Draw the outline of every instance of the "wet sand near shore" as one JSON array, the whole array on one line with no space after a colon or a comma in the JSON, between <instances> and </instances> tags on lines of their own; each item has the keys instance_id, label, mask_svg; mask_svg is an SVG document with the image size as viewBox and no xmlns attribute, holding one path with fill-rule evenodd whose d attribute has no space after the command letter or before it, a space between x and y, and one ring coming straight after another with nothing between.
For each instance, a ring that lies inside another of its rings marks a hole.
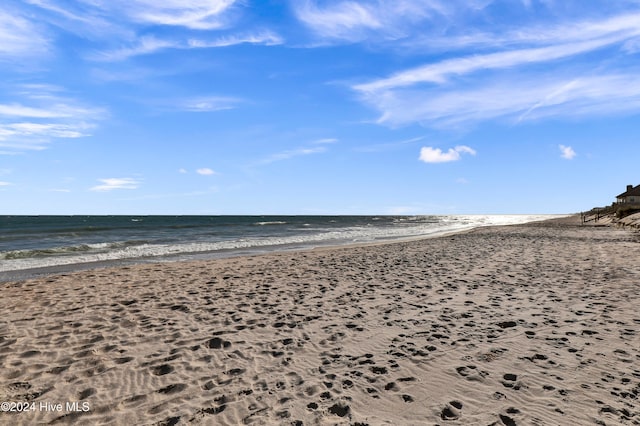
<instances>
[{"instance_id":1,"label":"wet sand near shore","mask_svg":"<svg viewBox=\"0 0 640 426\"><path fill-rule=\"evenodd\" d=\"M0 317L0 402L30 403L28 412L0 412L0 424L118 424L395 425L640 425L640 234L614 228L581 226L577 217L520 225L485 228L439 238L383 244L302 251L208 261L138 265L46 276L31 280L1 284Z\"/></svg>"}]
</instances>

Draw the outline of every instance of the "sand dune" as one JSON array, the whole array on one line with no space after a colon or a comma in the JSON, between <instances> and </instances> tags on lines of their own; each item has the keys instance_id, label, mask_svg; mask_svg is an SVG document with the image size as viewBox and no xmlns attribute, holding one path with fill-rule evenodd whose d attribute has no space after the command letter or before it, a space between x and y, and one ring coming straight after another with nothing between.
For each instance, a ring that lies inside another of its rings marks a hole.
<instances>
[{"instance_id":1,"label":"sand dune","mask_svg":"<svg viewBox=\"0 0 640 426\"><path fill-rule=\"evenodd\" d=\"M0 424L114 424L399 425L537 425L640 424L640 235L611 228L579 226L575 219L505 227L486 228L441 238L390 244L286 253L203 262L146 265L79 272L2 285L0 328L0 401L33 402L31 412L0 412Z\"/></svg>"}]
</instances>

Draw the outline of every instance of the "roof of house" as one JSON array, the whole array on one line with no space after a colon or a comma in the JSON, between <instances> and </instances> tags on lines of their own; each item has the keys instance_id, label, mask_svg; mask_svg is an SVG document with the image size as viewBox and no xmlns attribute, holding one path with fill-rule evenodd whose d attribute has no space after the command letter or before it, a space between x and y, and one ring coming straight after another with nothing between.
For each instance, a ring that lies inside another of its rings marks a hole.
<instances>
[{"instance_id":1,"label":"roof of house","mask_svg":"<svg viewBox=\"0 0 640 426\"><path fill-rule=\"evenodd\" d=\"M630 196L640 196L640 185L638 185L621 194L617 195L616 199L617 198L622 198Z\"/></svg>"}]
</instances>

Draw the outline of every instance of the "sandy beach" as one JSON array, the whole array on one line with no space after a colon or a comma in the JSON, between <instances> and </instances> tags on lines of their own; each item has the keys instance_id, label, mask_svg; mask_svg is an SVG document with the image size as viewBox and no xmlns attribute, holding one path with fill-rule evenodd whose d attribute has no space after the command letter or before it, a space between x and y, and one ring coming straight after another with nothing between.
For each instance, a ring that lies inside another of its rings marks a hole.
<instances>
[{"instance_id":1,"label":"sandy beach","mask_svg":"<svg viewBox=\"0 0 640 426\"><path fill-rule=\"evenodd\" d=\"M580 226L579 217L572 218L513 226L483 228L444 237L406 242L283 253L211 261L153 264L77 272L0 285L0 399L4 404L0 424L107 424L168 425L181 424L330 425L640 425L640 234L603 226Z\"/></svg>"}]
</instances>

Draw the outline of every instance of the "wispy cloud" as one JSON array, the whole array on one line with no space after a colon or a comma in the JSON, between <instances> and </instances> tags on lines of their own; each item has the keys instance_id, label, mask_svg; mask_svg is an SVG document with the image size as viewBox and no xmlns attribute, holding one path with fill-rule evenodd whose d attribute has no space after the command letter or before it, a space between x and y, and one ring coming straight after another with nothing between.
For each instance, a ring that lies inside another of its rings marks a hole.
<instances>
[{"instance_id":1,"label":"wispy cloud","mask_svg":"<svg viewBox=\"0 0 640 426\"><path fill-rule=\"evenodd\" d=\"M537 27L486 35L482 40L493 52L471 55L464 50L455 57L399 71L389 76L354 85L352 89L358 93L362 101L379 112L378 122L394 126L415 123L438 127L456 126L490 119L507 118L516 123L550 116L569 117L639 111L640 91L633 88L638 81L638 71L628 60L629 51L624 47L640 38L640 14L631 14L607 17L599 21L565 22L563 26L555 24L546 28ZM601 55L600 65L594 67L594 60L584 61L585 55ZM469 46L458 40L461 49Z\"/></svg>"},{"instance_id":2,"label":"wispy cloud","mask_svg":"<svg viewBox=\"0 0 640 426\"><path fill-rule=\"evenodd\" d=\"M0 146L4 153L14 153L29 150L42 150L51 142L56 139L78 138L88 136L91 129L95 128L97 122L106 116L106 111L101 108L90 107L82 104L77 100L63 96L62 89L58 87L46 85L25 85L14 88L8 95L15 100L0 105Z\"/></svg>"},{"instance_id":3,"label":"wispy cloud","mask_svg":"<svg viewBox=\"0 0 640 426\"><path fill-rule=\"evenodd\" d=\"M99 7L100 1L68 0L25 0L25 2L40 9L38 15L38 21L64 30L86 39L100 39L104 37L125 36L129 32L118 23L119 19L108 15L105 11Z\"/></svg>"},{"instance_id":4,"label":"wispy cloud","mask_svg":"<svg viewBox=\"0 0 640 426\"><path fill-rule=\"evenodd\" d=\"M387 151L397 149L402 147L406 145L413 144L422 140L426 137L420 136L414 138L398 141L383 143L377 143L369 145L354 148L354 151L361 152L366 152L371 153Z\"/></svg>"},{"instance_id":5,"label":"wispy cloud","mask_svg":"<svg viewBox=\"0 0 640 426\"><path fill-rule=\"evenodd\" d=\"M279 45L284 43L284 39L280 36L272 31L265 30L257 33L237 34L221 37L210 40L200 39L189 39L185 47L196 48L209 48L226 47L243 44L257 44L270 46Z\"/></svg>"},{"instance_id":6,"label":"wispy cloud","mask_svg":"<svg viewBox=\"0 0 640 426\"><path fill-rule=\"evenodd\" d=\"M309 141L299 145L295 148L283 150L266 156L248 165L251 167L271 164L277 162L289 160L300 157L304 157L328 152L331 146L339 142L339 139L330 137L328 138L321 138Z\"/></svg>"},{"instance_id":7,"label":"wispy cloud","mask_svg":"<svg viewBox=\"0 0 640 426\"><path fill-rule=\"evenodd\" d=\"M165 1L141 0L26 0L31 4L58 15L69 21L82 22L94 22L105 23L104 18L107 17L114 21L118 20L141 25L156 26L174 26L197 30L209 30L227 27L230 17L228 16L237 0L171 0Z\"/></svg>"},{"instance_id":8,"label":"wispy cloud","mask_svg":"<svg viewBox=\"0 0 640 426\"><path fill-rule=\"evenodd\" d=\"M559 148L561 153L561 157L565 159L570 160L574 158L577 154L572 147L563 145L559 145Z\"/></svg>"},{"instance_id":9,"label":"wispy cloud","mask_svg":"<svg viewBox=\"0 0 640 426\"><path fill-rule=\"evenodd\" d=\"M401 0L355 1L339 1L320 6L317 1L311 0L295 1L294 8L297 18L319 36L327 40L344 40L350 42L359 41L376 34L381 39L397 39L407 35L407 28L426 18L446 14L448 9L444 2L437 0Z\"/></svg>"},{"instance_id":10,"label":"wispy cloud","mask_svg":"<svg viewBox=\"0 0 640 426\"><path fill-rule=\"evenodd\" d=\"M426 147L421 148L419 160L428 163L439 163L457 161L461 159L461 154L465 154L476 155L476 151L468 146L460 145L443 152L440 148Z\"/></svg>"},{"instance_id":11,"label":"wispy cloud","mask_svg":"<svg viewBox=\"0 0 640 426\"><path fill-rule=\"evenodd\" d=\"M619 41L619 38L612 37L604 40L598 40L579 43L494 53L483 55L476 55L448 60L404 71L390 77L363 84L355 85L354 89L364 93L368 93L405 87L423 83L433 83L442 84L448 82L448 77L453 75L458 76L483 70L502 69L531 64L548 62L594 50Z\"/></svg>"},{"instance_id":12,"label":"wispy cloud","mask_svg":"<svg viewBox=\"0 0 640 426\"><path fill-rule=\"evenodd\" d=\"M90 135L84 132L82 130L92 127L88 125L83 125L79 123L74 125L58 124L46 124L24 122L20 123L15 123L4 125L0 125L0 146L3 138L7 139L13 136L42 136L52 138L76 138Z\"/></svg>"},{"instance_id":13,"label":"wispy cloud","mask_svg":"<svg viewBox=\"0 0 640 426\"><path fill-rule=\"evenodd\" d=\"M558 28L540 29L529 34L525 28L520 32L502 36L496 40L491 39L491 46L495 48L503 48L506 40L520 43L525 42L537 44L550 42L550 46L517 49L479 55L465 56L409 69L395 74L389 77L362 84L354 85L354 89L365 93L404 87L422 83L446 83L450 77L462 75L483 70L501 69L537 63L549 62L577 55L629 40L640 35L640 28L637 24L640 20L640 14L630 16L615 17L598 23L592 22L574 24L568 28Z\"/></svg>"},{"instance_id":14,"label":"wispy cloud","mask_svg":"<svg viewBox=\"0 0 640 426\"><path fill-rule=\"evenodd\" d=\"M106 178L97 180L102 183L89 189L90 191L103 192L122 189L126 189L130 190L138 188L140 184L139 180L132 178Z\"/></svg>"},{"instance_id":15,"label":"wispy cloud","mask_svg":"<svg viewBox=\"0 0 640 426\"><path fill-rule=\"evenodd\" d=\"M0 61L11 60L18 58L41 56L50 50L50 41L42 29L30 21L12 11L6 10L0 6Z\"/></svg>"},{"instance_id":16,"label":"wispy cloud","mask_svg":"<svg viewBox=\"0 0 640 426\"><path fill-rule=\"evenodd\" d=\"M236 25L242 9L248 4L242 0L172 0L166 1L144 0L25 0L32 6L28 10L29 14L38 18L31 21L0 10L0 58L4 49L25 53L34 52L41 54L43 48L49 48L48 38L38 35L43 32L33 22L42 22L44 27L55 28L56 32L61 29L96 43L93 52L84 54L85 58L96 61L111 62L121 61L134 57L159 53L171 49L191 49L216 48L244 44L275 45L282 44L284 39L266 27L249 30L239 30Z\"/></svg>"},{"instance_id":17,"label":"wispy cloud","mask_svg":"<svg viewBox=\"0 0 640 426\"><path fill-rule=\"evenodd\" d=\"M304 156L326 152L327 148L324 146L317 146L313 147L303 147L295 149L290 150L286 150L269 156L263 159L258 162L260 164L268 164L273 163L278 161L287 160L296 157Z\"/></svg>"},{"instance_id":18,"label":"wispy cloud","mask_svg":"<svg viewBox=\"0 0 640 426\"><path fill-rule=\"evenodd\" d=\"M576 43L592 40L603 40L613 37L621 40L626 39L625 45L633 43L639 33L637 23L640 16L637 12L626 13L620 15L610 16L603 16L601 20L593 20L574 18L563 20L559 23L552 22L544 24L534 23L518 25L517 29L507 29L499 31L473 27L465 30L464 34L448 34L444 36L437 34L420 35L401 42L397 46L412 52L416 50L434 52L445 51L449 52L470 49L480 50L507 49Z\"/></svg>"},{"instance_id":19,"label":"wispy cloud","mask_svg":"<svg viewBox=\"0 0 640 426\"><path fill-rule=\"evenodd\" d=\"M195 170L195 173L204 176L209 176L218 175L219 173L210 168L199 168ZM177 173L184 174L188 174L189 172L188 170L184 168L180 168Z\"/></svg>"},{"instance_id":20,"label":"wispy cloud","mask_svg":"<svg viewBox=\"0 0 640 426\"><path fill-rule=\"evenodd\" d=\"M153 36L143 36L136 41L135 44L113 50L100 52L91 55L89 58L100 61L120 61L125 60L131 57L149 54L171 48L179 48L180 44L173 41L159 39Z\"/></svg>"},{"instance_id":21,"label":"wispy cloud","mask_svg":"<svg viewBox=\"0 0 640 426\"><path fill-rule=\"evenodd\" d=\"M366 29L377 29L383 27L382 23L369 7L352 1L337 3L329 7L323 9L319 8L316 4L310 1L300 2L296 10L298 18L309 26L315 31L324 36L329 37L351 39L359 39Z\"/></svg>"},{"instance_id":22,"label":"wispy cloud","mask_svg":"<svg viewBox=\"0 0 640 426\"><path fill-rule=\"evenodd\" d=\"M0 181L0 187L9 186L12 184L9 182L4 181Z\"/></svg>"},{"instance_id":23,"label":"wispy cloud","mask_svg":"<svg viewBox=\"0 0 640 426\"><path fill-rule=\"evenodd\" d=\"M96 52L90 55L88 59L107 62L114 62L126 60L133 57L157 53L169 49L178 49L183 50L198 49L219 48L242 44L256 44L269 46L278 45L283 43L283 39L279 36L269 31L254 34L232 35L208 40L202 39L189 39L185 41L181 40L162 39L154 36L144 36L137 39L128 45L115 49Z\"/></svg>"},{"instance_id":24,"label":"wispy cloud","mask_svg":"<svg viewBox=\"0 0 640 426\"><path fill-rule=\"evenodd\" d=\"M99 2L102 7L117 9L125 13L133 21L154 25L179 26L199 30L208 30L221 28L227 25L226 14L236 2L236 0L173 0L167 1L145 0L111 0Z\"/></svg>"},{"instance_id":25,"label":"wispy cloud","mask_svg":"<svg viewBox=\"0 0 640 426\"><path fill-rule=\"evenodd\" d=\"M9 117L38 118L67 118L85 115L91 111L87 109L77 106L73 106L63 102L60 103L50 102L46 107L38 107L26 106L19 103L4 104L0 104L0 116Z\"/></svg>"},{"instance_id":26,"label":"wispy cloud","mask_svg":"<svg viewBox=\"0 0 640 426\"><path fill-rule=\"evenodd\" d=\"M217 174L215 171L209 168L200 168L196 170L196 172L197 174L205 176L209 176Z\"/></svg>"},{"instance_id":27,"label":"wispy cloud","mask_svg":"<svg viewBox=\"0 0 640 426\"><path fill-rule=\"evenodd\" d=\"M179 102L175 106L180 110L192 112L212 112L237 108L237 105L243 102L241 99L232 97L214 96L210 96L206 97L198 97Z\"/></svg>"},{"instance_id":28,"label":"wispy cloud","mask_svg":"<svg viewBox=\"0 0 640 426\"><path fill-rule=\"evenodd\" d=\"M339 142L339 140L335 138L323 138L314 141L310 143L312 144L315 145L321 145L334 144Z\"/></svg>"},{"instance_id":29,"label":"wispy cloud","mask_svg":"<svg viewBox=\"0 0 640 426\"><path fill-rule=\"evenodd\" d=\"M526 120L533 120L551 117L579 117L616 114L640 110L640 78L637 74L625 75L592 76L579 78L557 76L547 77L526 74L517 78L498 78L480 82L470 88L465 86L427 91L417 89L387 92L384 96L366 98L367 102L383 113L377 122L394 126L420 123L427 126L446 127L454 127L490 120L503 118L515 123Z\"/></svg>"}]
</instances>

